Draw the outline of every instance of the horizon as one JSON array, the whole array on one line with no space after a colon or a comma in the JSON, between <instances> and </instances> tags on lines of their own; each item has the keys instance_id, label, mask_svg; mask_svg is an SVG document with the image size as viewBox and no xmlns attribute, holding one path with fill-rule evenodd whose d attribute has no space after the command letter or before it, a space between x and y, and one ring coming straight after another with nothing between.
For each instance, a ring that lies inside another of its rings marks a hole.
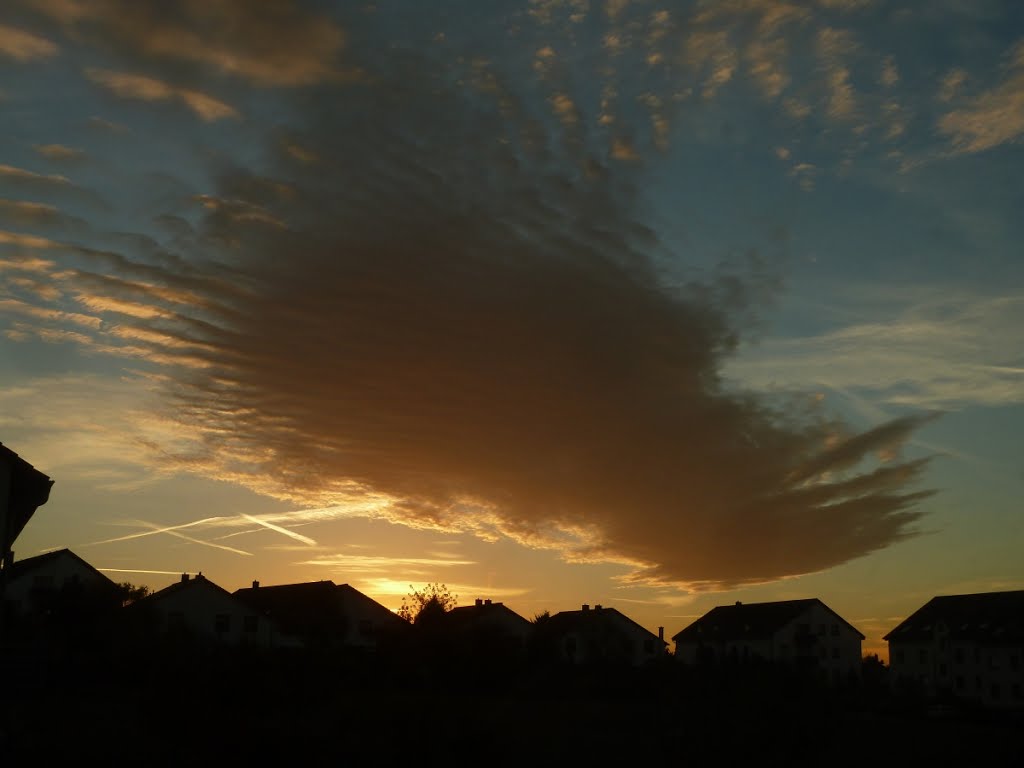
<instances>
[{"instance_id":1,"label":"horizon","mask_svg":"<svg viewBox=\"0 0 1024 768\"><path fill-rule=\"evenodd\" d=\"M1020 436L1024 423L1024 275L1021 171L1024 159L1024 7L1009 1L938 2L912 13L886 0L715 3L642 0L453 0L433 5L393 0L353 8L310 2L139 5L125 1L12 0L0 13L0 107L6 115L0 164L0 440L56 483L13 547L23 557L67 547L101 571L157 589L196 571L228 589L327 579L351 585L394 611L408 591L441 581L464 603L491 598L527 617L601 602L670 637L714 606L816 597L864 634L863 653L889 658L882 636L934 596L1023 589Z\"/></svg>"}]
</instances>

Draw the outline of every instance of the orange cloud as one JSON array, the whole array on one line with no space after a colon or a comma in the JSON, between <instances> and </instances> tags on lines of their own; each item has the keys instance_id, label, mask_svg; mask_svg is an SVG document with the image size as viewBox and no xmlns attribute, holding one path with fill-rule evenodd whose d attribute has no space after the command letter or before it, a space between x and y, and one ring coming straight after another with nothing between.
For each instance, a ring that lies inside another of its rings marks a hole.
<instances>
[{"instance_id":1,"label":"orange cloud","mask_svg":"<svg viewBox=\"0 0 1024 768\"><path fill-rule=\"evenodd\" d=\"M55 56L59 51L58 46L51 41L16 28L0 25L0 56L5 56L20 62L26 62Z\"/></svg>"},{"instance_id":2,"label":"orange cloud","mask_svg":"<svg viewBox=\"0 0 1024 768\"><path fill-rule=\"evenodd\" d=\"M222 119L239 117L238 111L229 105L201 92L183 88L146 76L92 68L86 70L86 76L93 82L122 98L146 101L169 101L180 102L205 121L214 121Z\"/></svg>"}]
</instances>

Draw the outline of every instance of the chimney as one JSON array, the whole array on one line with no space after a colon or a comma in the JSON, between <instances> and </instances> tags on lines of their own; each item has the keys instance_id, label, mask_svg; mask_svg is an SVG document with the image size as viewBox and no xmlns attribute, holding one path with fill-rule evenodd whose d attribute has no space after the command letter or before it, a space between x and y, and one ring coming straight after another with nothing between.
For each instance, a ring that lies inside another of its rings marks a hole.
<instances>
[{"instance_id":1,"label":"chimney","mask_svg":"<svg viewBox=\"0 0 1024 768\"><path fill-rule=\"evenodd\" d=\"M589 611L591 609L590 608L589 604L583 604L581 610L585 612Z\"/></svg>"},{"instance_id":2,"label":"chimney","mask_svg":"<svg viewBox=\"0 0 1024 768\"><path fill-rule=\"evenodd\" d=\"M492 604L492 600L490 599L485 599L483 604L488 606Z\"/></svg>"},{"instance_id":3,"label":"chimney","mask_svg":"<svg viewBox=\"0 0 1024 768\"><path fill-rule=\"evenodd\" d=\"M183 583L189 581L190 577L188 573L182 573L180 581Z\"/></svg>"},{"instance_id":4,"label":"chimney","mask_svg":"<svg viewBox=\"0 0 1024 768\"><path fill-rule=\"evenodd\" d=\"M659 625L658 630L658 636L660 641L664 642L664 627Z\"/></svg>"},{"instance_id":5,"label":"chimney","mask_svg":"<svg viewBox=\"0 0 1024 768\"><path fill-rule=\"evenodd\" d=\"M595 611L601 611L602 609L602 605L600 604L596 604L594 607Z\"/></svg>"},{"instance_id":6,"label":"chimney","mask_svg":"<svg viewBox=\"0 0 1024 768\"><path fill-rule=\"evenodd\" d=\"M742 606L742 602L738 600L735 603L736 606Z\"/></svg>"},{"instance_id":7,"label":"chimney","mask_svg":"<svg viewBox=\"0 0 1024 768\"><path fill-rule=\"evenodd\" d=\"M252 585L252 589L258 589L260 585L259 581L257 580L253 580Z\"/></svg>"},{"instance_id":8,"label":"chimney","mask_svg":"<svg viewBox=\"0 0 1024 768\"><path fill-rule=\"evenodd\" d=\"M483 600L479 598L478 597L475 601L475 606L479 607L483 605Z\"/></svg>"}]
</instances>

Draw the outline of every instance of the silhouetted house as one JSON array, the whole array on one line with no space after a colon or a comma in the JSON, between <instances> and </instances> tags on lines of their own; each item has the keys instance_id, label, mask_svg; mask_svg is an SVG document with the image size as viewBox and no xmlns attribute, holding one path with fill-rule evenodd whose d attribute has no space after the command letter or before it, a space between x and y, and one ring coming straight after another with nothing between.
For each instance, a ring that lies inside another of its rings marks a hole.
<instances>
[{"instance_id":1,"label":"silhouetted house","mask_svg":"<svg viewBox=\"0 0 1024 768\"><path fill-rule=\"evenodd\" d=\"M7 568L4 601L5 616L11 628L44 622L64 625L89 622L109 614L121 605L120 591L115 583L69 549L61 549L14 562Z\"/></svg>"},{"instance_id":2,"label":"silhouetted house","mask_svg":"<svg viewBox=\"0 0 1024 768\"><path fill-rule=\"evenodd\" d=\"M500 602L478 599L472 605L457 607L444 614L443 623L449 637L466 652L484 655L519 655L525 653L533 628L533 624Z\"/></svg>"},{"instance_id":3,"label":"silhouetted house","mask_svg":"<svg viewBox=\"0 0 1024 768\"><path fill-rule=\"evenodd\" d=\"M125 610L135 631L151 637L195 645L248 645L262 647L288 646L290 642L268 618L205 577L201 573L193 577L183 573L181 580L130 605Z\"/></svg>"},{"instance_id":4,"label":"silhouetted house","mask_svg":"<svg viewBox=\"0 0 1024 768\"><path fill-rule=\"evenodd\" d=\"M929 695L949 693L993 707L1024 707L1024 590L935 597L883 637L889 642L890 677L895 686L918 687Z\"/></svg>"},{"instance_id":5,"label":"silhouetted house","mask_svg":"<svg viewBox=\"0 0 1024 768\"><path fill-rule=\"evenodd\" d=\"M637 666L666 656L666 642L617 610L596 605L592 608L585 603L580 610L559 612L542 621L536 628L538 644L546 653L562 661L578 664L609 663Z\"/></svg>"},{"instance_id":6,"label":"silhouetted house","mask_svg":"<svg viewBox=\"0 0 1024 768\"><path fill-rule=\"evenodd\" d=\"M711 662L725 663L758 660L815 666L824 671L830 681L839 681L860 673L863 634L817 598L797 600L718 606L678 633L673 638L676 658L691 664Z\"/></svg>"},{"instance_id":7,"label":"silhouetted house","mask_svg":"<svg viewBox=\"0 0 1024 768\"><path fill-rule=\"evenodd\" d=\"M14 542L38 507L47 502L53 482L49 477L37 470L14 452L0 443L0 571L9 566L13 559L11 551ZM2 573L0 573L0 589L3 584Z\"/></svg>"},{"instance_id":8,"label":"silhouetted house","mask_svg":"<svg viewBox=\"0 0 1024 768\"><path fill-rule=\"evenodd\" d=\"M255 581L252 587L237 590L233 595L252 610L273 620L280 630L308 648L341 648L345 647L374 648L391 637L408 629L408 624L393 612L347 584L337 585L330 580L286 585L261 586Z\"/></svg>"}]
</instances>

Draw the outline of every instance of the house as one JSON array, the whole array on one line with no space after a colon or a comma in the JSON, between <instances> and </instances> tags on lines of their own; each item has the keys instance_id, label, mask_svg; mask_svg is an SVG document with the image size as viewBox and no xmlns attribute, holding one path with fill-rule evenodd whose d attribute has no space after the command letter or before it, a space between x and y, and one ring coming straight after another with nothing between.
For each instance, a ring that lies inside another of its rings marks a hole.
<instances>
[{"instance_id":1,"label":"house","mask_svg":"<svg viewBox=\"0 0 1024 768\"><path fill-rule=\"evenodd\" d=\"M830 681L837 682L859 674L863 634L817 598L746 604L738 601L733 605L716 607L674 636L676 658L688 663L762 661L803 664L821 669Z\"/></svg>"},{"instance_id":2,"label":"house","mask_svg":"<svg viewBox=\"0 0 1024 768\"><path fill-rule=\"evenodd\" d=\"M64 625L88 623L119 608L121 604L121 594L116 584L79 556L68 549L61 549L11 563L5 570L4 615L11 628L44 622L56 623Z\"/></svg>"},{"instance_id":3,"label":"house","mask_svg":"<svg viewBox=\"0 0 1024 768\"><path fill-rule=\"evenodd\" d=\"M928 695L952 694L992 707L1024 707L1024 590L934 597L882 638L889 642L890 676L896 687L917 687Z\"/></svg>"},{"instance_id":4,"label":"house","mask_svg":"<svg viewBox=\"0 0 1024 768\"><path fill-rule=\"evenodd\" d=\"M14 542L38 507L47 502L53 482L49 477L37 470L14 452L0 443L0 590L3 586L3 572L12 562L13 556L10 551Z\"/></svg>"},{"instance_id":5,"label":"house","mask_svg":"<svg viewBox=\"0 0 1024 768\"><path fill-rule=\"evenodd\" d=\"M563 611L541 620L537 625L538 645L545 652L562 661L578 664L599 663L615 663L636 666L665 657L666 645L663 636L655 635L614 608L584 604L579 611Z\"/></svg>"},{"instance_id":6,"label":"house","mask_svg":"<svg viewBox=\"0 0 1024 768\"><path fill-rule=\"evenodd\" d=\"M271 647L286 646L291 643L269 619L199 573L193 577L184 573L179 581L135 602L126 609L135 628L150 636L190 644Z\"/></svg>"},{"instance_id":7,"label":"house","mask_svg":"<svg viewBox=\"0 0 1024 768\"><path fill-rule=\"evenodd\" d=\"M262 586L255 580L251 587L237 590L233 596L253 611L272 619L282 632L308 648L339 648L343 647L376 648L383 640L408 629L407 623L393 612L347 584L337 585L330 580L313 582L271 586Z\"/></svg>"},{"instance_id":8,"label":"house","mask_svg":"<svg viewBox=\"0 0 1024 768\"><path fill-rule=\"evenodd\" d=\"M491 655L517 655L525 653L534 628L532 623L500 602L493 602L489 599L476 599L474 604L453 608L444 615L443 625L448 637L462 648L464 652Z\"/></svg>"}]
</instances>

